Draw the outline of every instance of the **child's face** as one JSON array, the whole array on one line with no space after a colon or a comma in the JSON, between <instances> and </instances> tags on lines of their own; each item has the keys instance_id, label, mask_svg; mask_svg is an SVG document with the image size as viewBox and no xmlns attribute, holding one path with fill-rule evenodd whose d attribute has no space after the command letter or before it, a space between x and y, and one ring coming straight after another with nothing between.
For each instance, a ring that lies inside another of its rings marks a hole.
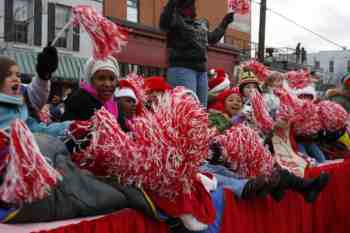
<instances>
[{"instance_id":1,"label":"child's face","mask_svg":"<svg viewBox=\"0 0 350 233\"><path fill-rule=\"evenodd\" d=\"M225 110L230 116L231 117L235 115L241 110L243 105L242 100L240 96L236 94L232 94L226 98L225 101Z\"/></svg>"},{"instance_id":2,"label":"child's face","mask_svg":"<svg viewBox=\"0 0 350 233\"><path fill-rule=\"evenodd\" d=\"M118 83L118 79L117 78L113 72L108 70L98 70L94 75L91 83L92 85L95 89L99 98L103 101L107 101L111 99L113 95Z\"/></svg>"},{"instance_id":3,"label":"child's face","mask_svg":"<svg viewBox=\"0 0 350 233\"><path fill-rule=\"evenodd\" d=\"M277 78L272 82L272 88L282 88L283 86L283 78L279 78L281 77Z\"/></svg>"},{"instance_id":4,"label":"child's face","mask_svg":"<svg viewBox=\"0 0 350 233\"><path fill-rule=\"evenodd\" d=\"M257 84L253 83L248 83L248 84L244 86L243 90L243 94L245 97L249 97L253 94L256 89L257 91Z\"/></svg>"},{"instance_id":5,"label":"child's face","mask_svg":"<svg viewBox=\"0 0 350 233\"><path fill-rule=\"evenodd\" d=\"M21 80L19 68L17 65L12 65L6 75L3 85L0 88L0 92L7 95L14 96L20 96L21 94L20 90L21 88Z\"/></svg>"},{"instance_id":6,"label":"child's face","mask_svg":"<svg viewBox=\"0 0 350 233\"><path fill-rule=\"evenodd\" d=\"M120 108L124 113L127 118L131 118L135 116L136 112L136 102L133 98L127 97L119 97L118 100L118 105Z\"/></svg>"}]
</instances>

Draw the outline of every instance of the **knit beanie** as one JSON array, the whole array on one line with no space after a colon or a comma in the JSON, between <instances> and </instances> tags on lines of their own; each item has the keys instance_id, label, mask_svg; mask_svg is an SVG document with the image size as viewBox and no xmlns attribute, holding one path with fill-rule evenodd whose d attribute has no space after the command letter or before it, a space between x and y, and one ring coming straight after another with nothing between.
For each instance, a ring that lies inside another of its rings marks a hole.
<instances>
[{"instance_id":1,"label":"knit beanie","mask_svg":"<svg viewBox=\"0 0 350 233\"><path fill-rule=\"evenodd\" d=\"M85 65L84 71L84 78L86 83L91 83L91 80L93 76L97 71L102 70L108 70L112 72L119 78L120 74L119 65L118 61L112 56L110 56L104 59L95 59L93 58L89 59Z\"/></svg>"}]
</instances>

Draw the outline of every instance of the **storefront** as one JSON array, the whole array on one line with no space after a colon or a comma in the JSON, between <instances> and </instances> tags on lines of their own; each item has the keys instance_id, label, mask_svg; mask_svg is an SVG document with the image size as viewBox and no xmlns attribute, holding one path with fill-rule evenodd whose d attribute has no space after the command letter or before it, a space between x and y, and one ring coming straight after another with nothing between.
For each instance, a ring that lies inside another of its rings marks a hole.
<instances>
[{"instance_id":1,"label":"storefront","mask_svg":"<svg viewBox=\"0 0 350 233\"><path fill-rule=\"evenodd\" d=\"M131 29L127 46L123 48L123 51L117 55L117 57L121 65L121 73L124 75L132 71L145 76L160 75L165 75L167 66L166 51L166 38L164 33L151 27L144 26L142 25L116 19L111 19L117 24ZM216 46L212 46L208 48L209 64L210 68L220 67L224 68L227 73L233 74L235 65L239 64L240 51L228 45L221 44Z\"/></svg>"}]
</instances>

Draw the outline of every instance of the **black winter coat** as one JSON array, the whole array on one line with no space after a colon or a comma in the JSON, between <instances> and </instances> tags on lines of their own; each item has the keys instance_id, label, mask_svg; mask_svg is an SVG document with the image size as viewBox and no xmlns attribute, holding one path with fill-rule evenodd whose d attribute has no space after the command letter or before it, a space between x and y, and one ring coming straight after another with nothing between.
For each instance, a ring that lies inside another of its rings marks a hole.
<instances>
[{"instance_id":1,"label":"black winter coat","mask_svg":"<svg viewBox=\"0 0 350 233\"><path fill-rule=\"evenodd\" d=\"M208 68L207 63L208 58L207 51L208 44L215 44L220 41L225 32L227 26L225 23L221 23L213 32L209 32L208 20L195 20L181 16L177 10L175 5L169 1L161 15L160 20L160 28L167 33L167 42L168 62L170 67L181 67L191 69L200 72L206 72Z\"/></svg>"},{"instance_id":2,"label":"black winter coat","mask_svg":"<svg viewBox=\"0 0 350 233\"><path fill-rule=\"evenodd\" d=\"M71 95L69 97L65 102L65 111L62 117L62 121L75 120L88 120L94 115L95 111L100 109L102 107L102 103L90 94L82 89L80 89Z\"/></svg>"},{"instance_id":3,"label":"black winter coat","mask_svg":"<svg viewBox=\"0 0 350 233\"><path fill-rule=\"evenodd\" d=\"M80 217L85 217L106 214L125 208L132 208L141 211L149 216L153 217L157 216L148 199L142 191L136 188L129 186L121 186L115 181L109 181L109 179L99 179L80 170L75 165L70 159L64 145L60 140L44 135L36 135L36 139L38 143L40 150L50 161L55 168L63 175L63 179L58 186L53 189L48 197L39 201L22 206L18 212L8 223L16 223L43 222L63 220Z\"/></svg>"}]
</instances>

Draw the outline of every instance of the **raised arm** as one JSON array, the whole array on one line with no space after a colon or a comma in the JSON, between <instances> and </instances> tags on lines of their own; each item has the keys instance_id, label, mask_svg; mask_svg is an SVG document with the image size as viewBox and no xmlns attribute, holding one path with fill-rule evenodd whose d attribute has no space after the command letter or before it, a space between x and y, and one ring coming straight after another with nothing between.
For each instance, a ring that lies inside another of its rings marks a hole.
<instances>
[{"instance_id":1,"label":"raised arm","mask_svg":"<svg viewBox=\"0 0 350 233\"><path fill-rule=\"evenodd\" d=\"M50 80L52 76L52 73L54 73L58 67L58 56L56 48L51 46L46 46L43 50L38 56L37 59L36 69L38 76L34 78L31 84L27 85L27 94L30 102L32 106L38 111L45 105L48 100L49 95L50 91Z\"/></svg>"},{"instance_id":2,"label":"raised arm","mask_svg":"<svg viewBox=\"0 0 350 233\"><path fill-rule=\"evenodd\" d=\"M228 25L234 21L234 13L232 12L230 13L229 13L225 16L220 24L216 29L211 32L208 32L208 40L209 44L215 44L219 42L222 37L223 37L228 26Z\"/></svg>"}]
</instances>

